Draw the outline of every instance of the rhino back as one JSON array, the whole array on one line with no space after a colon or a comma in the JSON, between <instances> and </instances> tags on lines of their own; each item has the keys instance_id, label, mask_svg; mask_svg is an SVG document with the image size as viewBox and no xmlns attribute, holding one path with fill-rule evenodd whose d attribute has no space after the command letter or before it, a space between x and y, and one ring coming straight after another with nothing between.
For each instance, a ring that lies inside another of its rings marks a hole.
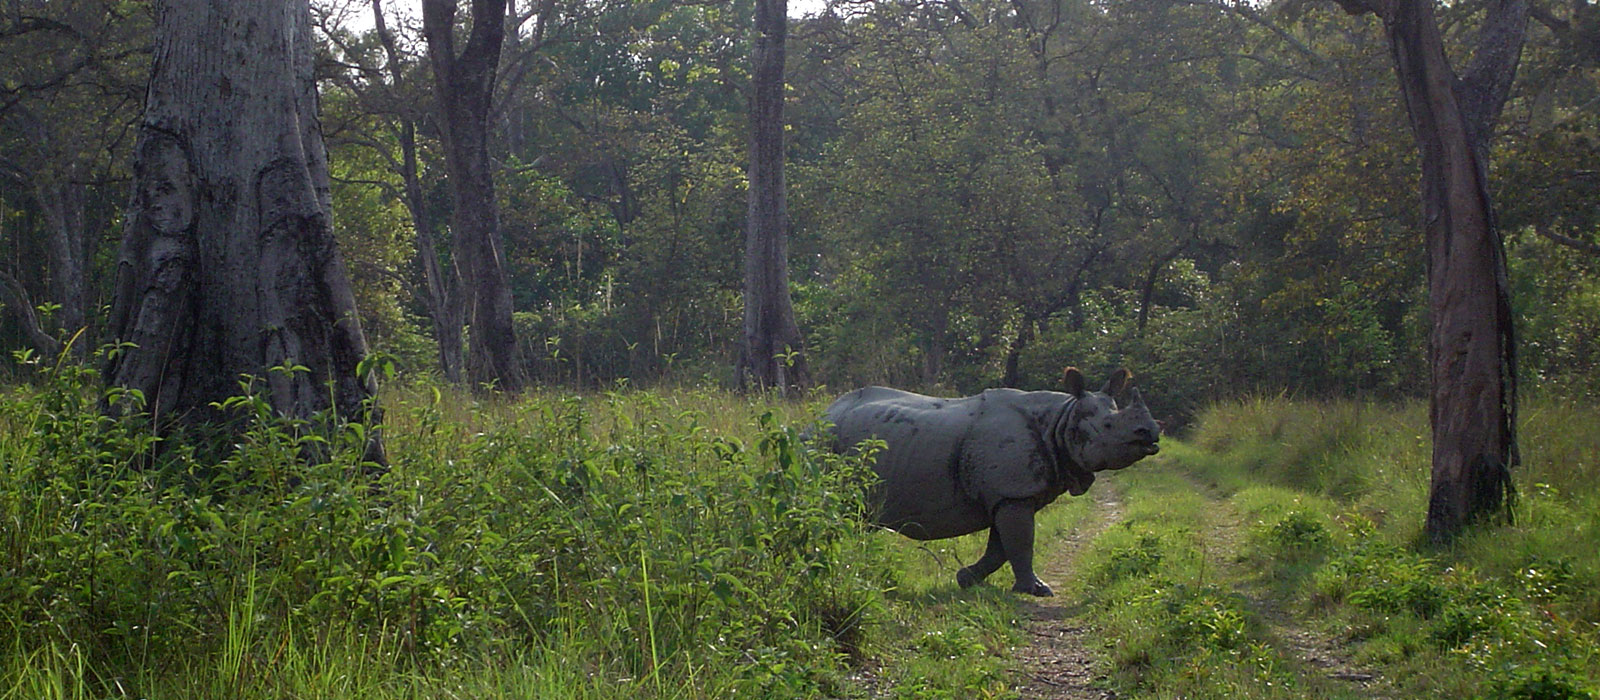
<instances>
[{"instance_id":1,"label":"rhino back","mask_svg":"<svg viewBox=\"0 0 1600 700\"><path fill-rule=\"evenodd\" d=\"M1054 499L1047 455L1039 453L1042 438L1037 429L1037 401L1027 402L1025 393L1012 390L992 390L976 396L954 399L942 399L881 387L872 387L841 396L826 412L840 445L847 448L867 439L882 439L888 448L878 456L874 468L880 478L878 522L917 539L937 539L971 533L991 526L994 506L1005 499L1044 498L1040 505Z\"/></svg>"},{"instance_id":2,"label":"rhino back","mask_svg":"<svg viewBox=\"0 0 1600 700\"><path fill-rule=\"evenodd\" d=\"M1069 397L1055 392L1024 392L1012 389L991 389L980 395L983 407L974 415L974 424L967 439L963 441L961 461L965 489L982 500L989 510L1006 500L1032 500L1038 508L1046 505L1068 490L1080 494L1093 479L1093 474L1066 464L1051 441L1051 435Z\"/></svg>"}]
</instances>

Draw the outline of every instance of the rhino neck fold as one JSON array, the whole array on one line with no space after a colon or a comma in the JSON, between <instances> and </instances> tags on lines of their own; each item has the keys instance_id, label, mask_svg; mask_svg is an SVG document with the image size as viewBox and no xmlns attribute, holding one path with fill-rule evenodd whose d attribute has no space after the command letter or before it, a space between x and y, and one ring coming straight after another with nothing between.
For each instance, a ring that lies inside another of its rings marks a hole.
<instances>
[{"instance_id":1,"label":"rhino neck fold","mask_svg":"<svg viewBox=\"0 0 1600 700\"><path fill-rule=\"evenodd\" d=\"M1087 465L1083 452L1083 445L1075 443L1071 438L1071 421L1079 400L1069 397L1062 405L1051 428L1047 442L1054 466L1056 479L1062 489L1075 496L1084 493L1095 479L1093 471Z\"/></svg>"}]
</instances>

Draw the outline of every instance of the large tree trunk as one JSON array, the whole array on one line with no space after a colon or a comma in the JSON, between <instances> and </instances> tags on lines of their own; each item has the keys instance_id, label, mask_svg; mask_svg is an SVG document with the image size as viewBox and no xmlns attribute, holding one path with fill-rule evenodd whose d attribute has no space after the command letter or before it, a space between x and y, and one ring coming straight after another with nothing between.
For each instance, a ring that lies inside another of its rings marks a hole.
<instances>
[{"instance_id":1,"label":"large tree trunk","mask_svg":"<svg viewBox=\"0 0 1600 700\"><path fill-rule=\"evenodd\" d=\"M328 408L351 420L367 416L373 388L356 370L367 351L346 273L332 233L330 190L312 67L312 44L308 0L233 2L166 0L159 3L154 65L134 160L134 186L119 258L111 331L113 339L135 344L111 359L106 374L111 384L143 391L148 411L158 420L214 424L226 420L211 404L239 393L240 375L257 376L271 406L281 415L305 419ZM368 457L381 460L381 448L374 441ZM304 366L308 371L271 371L282 366Z\"/></svg>"},{"instance_id":2,"label":"large tree trunk","mask_svg":"<svg viewBox=\"0 0 1600 700\"><path fill-rule=\"evenodd\" d=\"M786 0L757 0L750 114L750 147L748 209L744 272L744 341L738 371L741 389L753 383L759 388L775 388L781 391L806 387L810 380L790 296L787 257L788 220L784 172L784 119L783 115L786 26Z\"/></svg>"},{"instance_id":3,"label":"large tree trunk","mask_svg":"<svg viewBox=\"0 0 1600 700\"><path fill-rule=\"evenodd\" d=\"M1429 352L1431 370L1432 478L1426 533L1435 544L1449 542L1471 522L1502 510L1513 490L1509 470L1517 463L1515 339L1504 254L1489 193L1487 145L1493 126L1505 102L1519 61L1527 17L1526 0L1491 0L1466 77L1458 78L1449 63L1434 14L1433 0L1339 0L1349 12L1374 12L1384 20L1398 77L1422 163L1422 196L1428 263L1431 322Z\"/></svg>"},{"instance_id":4,"label":"large tree trunk","mask_svg":"<svg viewBox=\"0 0 1600 700\"><path fill-rule=\"evenodd\" d=\"M490 113L505 25L507 0L472 0L472 21L467 43L458 54L453 39L458 0L423 0L424 31L435 78L447 167L453 194L453 250L461 275L470 331L467 364L468 380L475 386L516 392L526 383L512 319L512 299L504 259L493 180L489 144Z\"/></svg>"}]
</instances>

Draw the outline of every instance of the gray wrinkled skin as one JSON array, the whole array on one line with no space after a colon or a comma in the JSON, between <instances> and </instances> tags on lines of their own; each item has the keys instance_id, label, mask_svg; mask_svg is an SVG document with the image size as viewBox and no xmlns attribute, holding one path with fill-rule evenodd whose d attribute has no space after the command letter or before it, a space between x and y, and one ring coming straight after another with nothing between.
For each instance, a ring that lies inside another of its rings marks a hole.
<instances>
[{"instance_id":1,"label":"gray wrinkled skin","mask_svg":"<svg viewBox=\"0 0 1600 700\"><path fill-rule=\"evenodd\" d=\"M837 450L847 450L866 439L881 439L888 444L873 466L881 480L875 495L875 521L917 540L943 539L990 529L988 549L981 560L957 573L962 588L976 584L1008 561L1017 579L1013 591L1050 596L1052 591L1032 572L1033 514L1065 492L1081 496L1095 480L1094 472L1124 468L1159 451L1160 425L1153 419L1125 369L1117 371L1100 391L1086 391L1082 374L1070 367L1063 376L1069 392L992 389L971 397L941 399L884 387L868 387L845 394L828 407L824 419L831 424ZM1120 410L1114 396L1126 397L1128 405Z\"/></svg>"}]
</instances>

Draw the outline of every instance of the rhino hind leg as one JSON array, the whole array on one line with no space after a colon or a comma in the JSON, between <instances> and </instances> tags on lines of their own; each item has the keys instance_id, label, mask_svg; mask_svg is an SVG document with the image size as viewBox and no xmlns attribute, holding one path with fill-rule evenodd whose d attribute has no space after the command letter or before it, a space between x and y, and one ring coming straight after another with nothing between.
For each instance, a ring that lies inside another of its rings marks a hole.
<instances>
[{"instance_id":1,"label":"rhino hind leg","mask_svg":"<svg viewBox=\"0 0 1600 700\"><path fill-rule=\"evenodd\" d=\"M958 585L963 589L969 588L981 582L1006 562L1005 551L1000 537L995 528L991 527L985 553L979 560L970 566L961 568L956 575Z\"/></svg>"},{"instance_id":2,"label":"rhino hind leg","mask_svg":"<svg viewBox=\"0 0 1600 700\"><path fill-rule=\"evenodd\" d=\"M1006 501L995 509L993 532L998 538L1015 576L1015 583L1011 591L1038 596L1053 596L1053 591L1034 574L1032 562L1033 552L1035 507L1026 501Z\"/></svg>"}]
</instances>

